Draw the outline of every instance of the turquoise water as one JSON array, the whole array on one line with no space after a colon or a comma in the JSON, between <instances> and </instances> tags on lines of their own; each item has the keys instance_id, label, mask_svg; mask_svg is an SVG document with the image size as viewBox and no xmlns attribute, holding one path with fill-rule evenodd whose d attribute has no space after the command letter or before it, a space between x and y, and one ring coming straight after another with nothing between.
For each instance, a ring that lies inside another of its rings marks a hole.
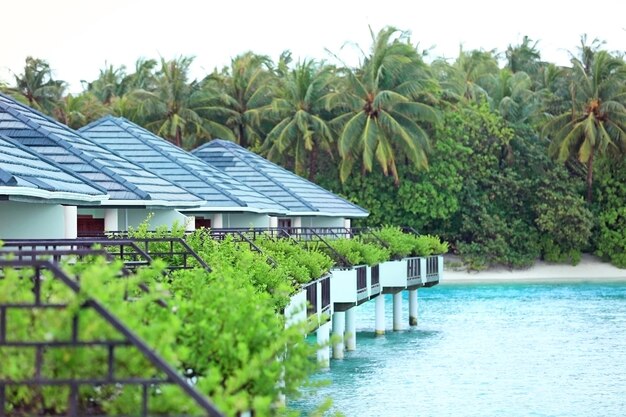
<instances>
[{"instance_id":1,"label":"turquoise water","mask_svg":"<svg viewBox=\"0 0 626 417\"><path fill-rule=\"evenodd\" d=\"M357 351L347 353L346 359L331 361L331 369L315 376L330 381L330 385L290 405L306 412L327 397L333 399L333 409L348 416L586 416L626 416L626 284L578 284L443 285L419 291L419 327L391 333L391 296L386 297L387 335L374 337L374 300L360 306L357 315ZM408 303L405 292L403 317L408 318Z\"/></svg>"}]
</instances>

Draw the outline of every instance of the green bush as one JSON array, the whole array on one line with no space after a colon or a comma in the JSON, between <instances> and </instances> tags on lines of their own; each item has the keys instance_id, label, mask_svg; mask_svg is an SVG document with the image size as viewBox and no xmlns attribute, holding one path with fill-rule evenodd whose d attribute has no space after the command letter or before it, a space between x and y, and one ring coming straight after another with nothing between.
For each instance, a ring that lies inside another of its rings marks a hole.
<instances>
[{"instance_id":1,"label":"green bush","mask_svg":"<svg viewBox=\"0 0 626 417\"><path fill-rule=\"evenodd\" d=\"M599 158L596 166L597 172L595 176L594 211L597 221L597 228L595 236L595 254L621 268L626 268L626 158Z\"/></svg>"},{"instance_id":2,"label":"green bush","mask_svg":"<svg viewBox=\"0 0 626 417\"><path fill-rule=\"evenodd\" d=\"M405 233L398 227L390 226L385 226L374 232L378 237L388 245L391 254L394 259L404 258L411 255L415 249L415 243L413 235Z\"/></svg>"},{"instance_id":3,"label":"green bush","mask_svg":"<svg viewBox=\"0 0 626 417\"><path fill-rule=\"evenodd\" d=\"M390 259L390 250L371 243L366 243L357 237L352 239L338 239L330 241L329 242L333 249L345 258L352 266L365 264L371 266L384 262Z\"/></svg>"},{"instance_id":4,"label":"green bush","mask_svg":"<svg viewBox=\"0 0 626 417\"><path fill-rule=\"evenodd\" d=\"M215 271L233 271L239 278L242 284L250 283L261 293L271 294L278 312L288 304L290 295L296 292L298 288L293 281L295 275L300 279L304 280L308 274L305 268L298 268L291 264L273 266L268 260L267 255L252 251L247 243L236 242L232 236L228 236L222 241L213 240L206 229L200 229L189 235L186 240L189 245Z\"/></svg>"},{"instance_id":5,"label":"green bush","mask_svg":"<svg viewBox=\"0 0 626 417\"><path fill-rule=\"evenodd\" d=\"M577 264L581 258L582 250L588 247L594 225L592 214L582 196L576 194L576 183L569 179L565 169L555 169L540 181L535 197L535 201L532 205L535 217L535 224L540 234L540 244L544 259L548 261L553 262Z\"/></svg>"},{"instance_id":6,"label":"green bush","mask_svg":"<svg viewBox=\"0 0 626 417\"><path fill-rule=\"evenodd\" d=\"M606 259L619 268L626 268L626 207L614 207L606 210L600 215L599 222L599 234L597 242L596 254Z\"/></svg>"},{"instance_id":7,"label":"green bush","mask_svg":"<svg viewBox=\"0 0 626 417\"><path fill-rule=\"evenodd\" d=\"M542 236L541 241L541 246L544 260L549 262L558 263L570 263L573 265L577 265L582 258L582 253L580 249L571 249L568 251L547 236Z\"/></svg>"},{"instance_id":8,"label":"green bush","mask_svg":"<svg viewBox=\"0 0 626 417\"><path fill-rule=\"evenodd\" d=\"M449 247L447 242L443 242L438 236L428 235L418 235L413 237L414 243L414 249L413 254L417 256L424 256L439 255L444 254L448 252Z\"/></svg>"},{"instance_id":9,"label":"green bush","mask_svg":"<svg viewBox=\"0 0 626 417\"><path fill-rule=\"evenodd\" d=\"M153 230L149 230L149 223L154 214L151 213L137 228L128 227L128 237L132 239L150 239L173 238L185 238L185 228L179 222L175 221L171 228L163 225L157 227ZM164 261L169 265L174 266L181 266L184 262L183 255L168 253L173 249L173 253L180 253L185 251L181 243L175 242L171 245L170 241L152 241L147 243L147 253L154 259L160 259ZM146 250L146 244L138 243L140 249ZM192 258L187 258L188 262L194 262Z\"/></svg>"},{"instance_id":10,"label":"green bush","mask_svg":"<svg viewBox=\"0 0 626 417\"><path fill-rule=\"evenodd\" d=\"M294 273L301 277L296 281L303 284L319 278L328 272L333 264L332 259L315 246L304 247L289 239L273 239L268 236L263 236L258 238L255 242L262 250L273 258L279 264L294 268L294 272L303 268L306 270L306 274Z\"/></svg>"},{"instance_id":11,"label":"green bush","mask_svg":"<svg viewBox=\"0 0 626 417\"><path fill-rule=\"evenodd\" d=\"M244 275L238 267L215 261L220 266L209 273L203 269L179 270L166 277L162 261L141 269L134 275L119 279L120 263L108 264L102 257L63 267L72 274L80 272L81 293L76 295L57 280L45 278L42 282L42 302L68 302L71 306L65 310L27 311L11 312L6 329L14 340L37 340L58 341L71 339L72 314L78 314L81 340L122 339L111 327L92 310L79 308L87 298L96 299L182 374L194 380L197 388L211 399L228 417L250 409L258 416L276 415L281 393L295 396L318 366L312 359L316 346L302 342L305 323L286 328L284 315L276 311L274 296L262 291L248 279L263 270L255 270ZM73 349L51 348L45 349L43 375L59 378L98 378L106 374L108 361L106 349L82 347ZM67 414L67 388L43 388L27 386L7 389L8 415ZM78 400L104 415L135 415L141 402L141 390L133 387L105 386L81 389ZM174 386L157 386L149 391L150 414L200 415L197 405ZM151 378L160 373L134 347L117 347L116 352L116 375L125 378ZM4 270L0 283L0 302L33 302L32 272ZM32 377L34 364L33 352L22 349L1 347L0 379L16 379ZM225 244L224 256L235 256L241 263L244 258L227 251L247 253ZM151 288L149 294L138 288L141 283ZM155 303L157 299L167 302L167 308Z\"/></svg>"}]
</instances>

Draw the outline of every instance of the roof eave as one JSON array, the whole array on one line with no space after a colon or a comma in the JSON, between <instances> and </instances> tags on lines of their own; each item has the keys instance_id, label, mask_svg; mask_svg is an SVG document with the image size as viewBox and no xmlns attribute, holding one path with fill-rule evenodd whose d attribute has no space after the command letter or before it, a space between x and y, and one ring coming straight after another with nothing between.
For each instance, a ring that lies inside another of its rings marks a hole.
<instances>
[{"instance_id":1,"label":"roof eave","mask_svg":"<svg viewBox=\"0 0 626 417\"><path fill-rule=\"evenodd\" d=\"M277 211L274 209L268 209L252 207L240 207L234 206L227 207L205 206L201 206L196 208L180 210L186 212L242 212L262 214L273 215L284 215L288 212L284 211Z\"/></svg>"},{"instance_id":2,"label":"roof eave","mask_svg":"<svg viewBox=\"0 0 626 417\"><path fill-rule=\"evenodd\" d=\"M134 207L139 206L147 208L189 208L198 207L201 202L179 202L159 200L130 200L110 199L105 202L101 205L112 206L123 206Z\"/></svg>"},{"instance_id":3,"label":"roof eave","mask_svg":"<svg viewBox=\"0 0 626 417\"><path fill-rule=\"evenodd\" d=\"M331 217L354 218L364 218L369 216L369 212L359 213L351 213L331 212L317 211L313 212L301 211L290 211L285 214L291 216L300 216L323 217Z\"/></svg>"},{"instance_id":4,"label":"roof eave","mask_svg":"<svg viewBox=\"0 0 626 417\"><path fill-rule=\"evenodd\" d=\"M51 191L27 187L4 186L0 186L0 195L5 195L10 197L18 197L35 198L45 200L54 200L55 204L59 204L58 201L66 201L70 203L81 202L93 204L94 203L102 203L107 200L108 200L109 196L104 194L94 195L84 194L72 192L56 191Z\"/></svg>"}]
</instances>

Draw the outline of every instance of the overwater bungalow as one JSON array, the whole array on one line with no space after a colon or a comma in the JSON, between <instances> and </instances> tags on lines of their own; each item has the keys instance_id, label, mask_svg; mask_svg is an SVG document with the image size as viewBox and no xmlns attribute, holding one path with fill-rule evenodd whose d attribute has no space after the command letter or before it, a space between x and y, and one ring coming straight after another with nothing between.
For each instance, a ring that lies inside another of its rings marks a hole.
<instances>
[{"instance_id":1,"label":"overwater bungalow","mask_svg":"<svg viewBox=\"0 0 626 417\"><path fill-rule=\"evenodd\" d=\"M176 209L196 207L202 202L202 198L156 174L147 170L116 153L97 144L68 127L5 95L0 94L0 133L16 141L35 152L52 160L61 166L87 179L105 189L110 198L100 204L85 203L73 208L78 234L100 233L104 231L128 230L129 226L136 227L152 214L149 226L154 227L162 225L171 226L175 221L185 225L186 217ZM66 207L66 211L71 212L72 208Z\"/></svg>"},{"instance_id":2,"label":"overwater bungalow","mask_svg":"<svg viewBox=\"0 0 626 417\"><path fill-rule=\"evenodd\" d=\"M66 217L66 208L84 204L97 205L109 198L106 189L77 174L70 171L53 161L40 155L12 139L0 134L0 237L14 239L38 237L44 239L60 239L72 234L76 226L73 216ZM0 128L12 124L0 113Z\"/></svg>"},{"instance_id":3,"label":"overwater bungalow","mask_svg":"<svg viewBox=\"0 0 626 417\"><path fill-rule=\"evenodd\" d=\"M213 140L191 152L199 158L244 183L287 208L288 212L285 216L274 219L274 226L297 229L301 227L318 228L337 228L350 227L350 219L367 217L369 213L364 209L297 175L240 146L231 142L223 140Z\"/></svg>"},{"instance_id":4,"label":"overwater bungalow","mask_svg":"<svg viewBox=\"0 0 626 417\"><path fill-rule=\"evenodd\" d=\"M0 213L3 221L0 227L0 237L24 239L69 238L107 231L125 231L140 224L152 212L150 227L186 222L190 229L204 226L216 230L234 228L273 233L281 233L296 241L316 239L331 248L325 240L353 236L350 220L369 216L366 210L232 142L214 140L189 153L124 118L104 117L77 132L5 95L0 96L0 180ZM340 260L330 273L301 288L285 311L292 320L316 320L318 340L323 343L329 340L331 329L334 335L333 357L342 358L344 349L356 348L355 306L376 299L376 333L385 333L383 293L393 294L393 330L401 329L402 291L410 290L410 324L415 326L417 319L417 288L435 285L441 276L442 258L436 257L396 259L377 265L351 265ZM319 361L328 362L329 351L326 346L319 351Z\"/></svg>"},{"instance_id":5,"label":"overwater bungalow","mask_svg":"<svg viewBox=\"0 0 626 417\"><path fill-rule=\"evenodd\" d=\"M195 227L228 228L245 228L266 227L270 226L270 218L285 214L288 210L279 203L198 158L126 119L107 116L82 128L79 132L100 145L117 152L137 164L162 176L202 197L203 201L199 207L187 209L181 208L181 212L193 217Z\"/></svg>"}]
</instances>

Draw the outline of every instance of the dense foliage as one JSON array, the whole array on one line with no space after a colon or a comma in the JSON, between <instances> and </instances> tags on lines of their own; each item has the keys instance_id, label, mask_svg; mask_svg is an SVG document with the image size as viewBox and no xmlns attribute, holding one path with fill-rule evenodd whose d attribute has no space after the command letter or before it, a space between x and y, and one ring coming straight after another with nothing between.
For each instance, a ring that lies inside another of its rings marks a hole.
<instances>
[{"instance_id":1,"label":"dense foliage","mask_svg":"<svg viewBox=\"0 0 626 417\"><path fill-rule=\"evenodd\" d=\"M624 266L624 199L613 178L623 178L626 143L626 69L622 52L605 52L602 42L582 37L568 67L542 61L538 43L527 37L518 45L509 45L506 51L461 50L455 60L434 59L430 64L405 32L387 27L372 35L371 48L361 47L361 64L352 68L316 60L294 61L288 50L276 61L250 52L234 58L230 65L199 80L189 80L190 58L139 60L133 69L109 66L101 70L98 79L84 83L84 91L77 95L65 94L66 83L54 79L50 65L41 59L30 58L4 91L75 128L107 114L123 116L188 149L217 137L233 140L351 199L372 212L365 225L397 224L410 226L423 233L438 233L476 269L497 263L519 268L531 264L538 256L550 261L578 262L583 251L595 252L618 265Z\"/></svg>"},{"instance_id":2,"label":"dense foliage","mask_svg":"<svg viewBox=\"0 0 626 417\"><path fill-rule=\"evenodd\" d=\"M325 275L336 262L324 252L331 248L320 243L260 236L253 242L230 235L219 240L211 237L209 230L203 228L185 236L182 226L147 231L147 221L128 232L154 259L153 265L141 267L129 276L121 276L121 261L110 262L101 257L86 257L61 265L70 276L80 276L81 291L77 295L51 275L42 280L42 302L69 303L68 309L40 310L10 310L6 331L12 341L64 342L72 337L71 318L77 315L80 341L120 339L120 335L101 317L92 310L80 307L87 298L97 300L171 364L229 416L251 409L258 416L292 414L280 402L281 396L297 397L317 365L314 360L316 346L304 341L307 323L286 324L289 319L283 313L290 297L306 283ZM447 245L436 236L407 234L395 226L366 232L357 238L329 240L330 246L353 265L376 265L396 256L426 256L447 251ZM85 346L50 348L44 351L42 376L57 378L101 378L109 372L106 348ZM62 415L66 412L68 392L66 387L19 387L6 389L10 415ZM141 402L141 390L123 385L81 388L78 406L91 414L131 415ZM0 303L30 303L34 302L32 271L0 270ZM149 390L151 414L167 413L198 414L197 406L174 385ZM150 378L161 373L132 346L117 348L115 367L117 377ZM23 349L2 346L0 353L3 359L0 379L20 379L32 376L36 357ZM182 238L211 268L210 272L196 264L194 269L180 269L166 272L166 266L183 266L182 241L157 239ZM125 261L136 260L130 248L124 256ZM167 254L172 246L177 255Z\"/></svg>"},{"instance_id":3,"label":"dense foliage","mask_svg":"<svg viewBox=\"0 0 626 417\"><path fill-rule=\"evenodd\" d=\"M71 316L78 313L82 340L101 340L108 335L120 338L106 322L89 309L78 309L83 300L88 297L98 300L188 378L222 410L231 415L247 410L254 410L256 415L275 415L281 394L296 395L317 366L313 359L315 346L304 342L305 323L285 327L285 317L276 310L275 294L259 290L258 283L248 279L264 270L243 273L242 265L233 265L228 257L213 257L216 266L210 274L203 269L179 270L167 275L163 274L163 262L141 269L137 274L123 279L119 277L120 264L106 264L102 258L66 266L66 271L81 272L81 294L75 295L55 279L44 280L43 301L69 302L71 307L61 311L21 311L11 313L7 332L13 340L64 341L71 337ZM106 348L76 348L50 349L45 352L43 376L100 378L108 372ZM7 391L11 415L34 414L58 415L66 412L68 388L21 388ZM81 392L81 407L111 415L133 415L141 401L141 390L119 386L91 388ZM196 405L176 387L165 386L150 392L151 413L158 414L168 412L197 415ZM0 280L0 302L33 302L33 282L26 276L7 269ZM34 356L23 349L2 348L3 365L0 369L0 378L20 378L33 376ZM117 376L150 377L160 374L133 348L119 348L116 364ZM236 251L249 256L253 253L240 246ZM139 289L139 284L150 287L149 294ZM238 262L245 262L246 256L241 255ZM168 303L165 308L157 301Z\"/></svg>"},{"instance_id":4,"label":"dense foliage","mask_svg":"<svg viewBox=\"0 0 626 417\"><path fill-rule=\"evenodd\" d=\"M413 256L417 256L421 257L435 255L445 254L448 250L448 243L440 241L440 237L428 235L418 235L411 233L405 233L398 227L390 226L386 226L371 232L374 237L384 243L390 252L393 259L398 259Z\"/></svg>"}]
</instances>

